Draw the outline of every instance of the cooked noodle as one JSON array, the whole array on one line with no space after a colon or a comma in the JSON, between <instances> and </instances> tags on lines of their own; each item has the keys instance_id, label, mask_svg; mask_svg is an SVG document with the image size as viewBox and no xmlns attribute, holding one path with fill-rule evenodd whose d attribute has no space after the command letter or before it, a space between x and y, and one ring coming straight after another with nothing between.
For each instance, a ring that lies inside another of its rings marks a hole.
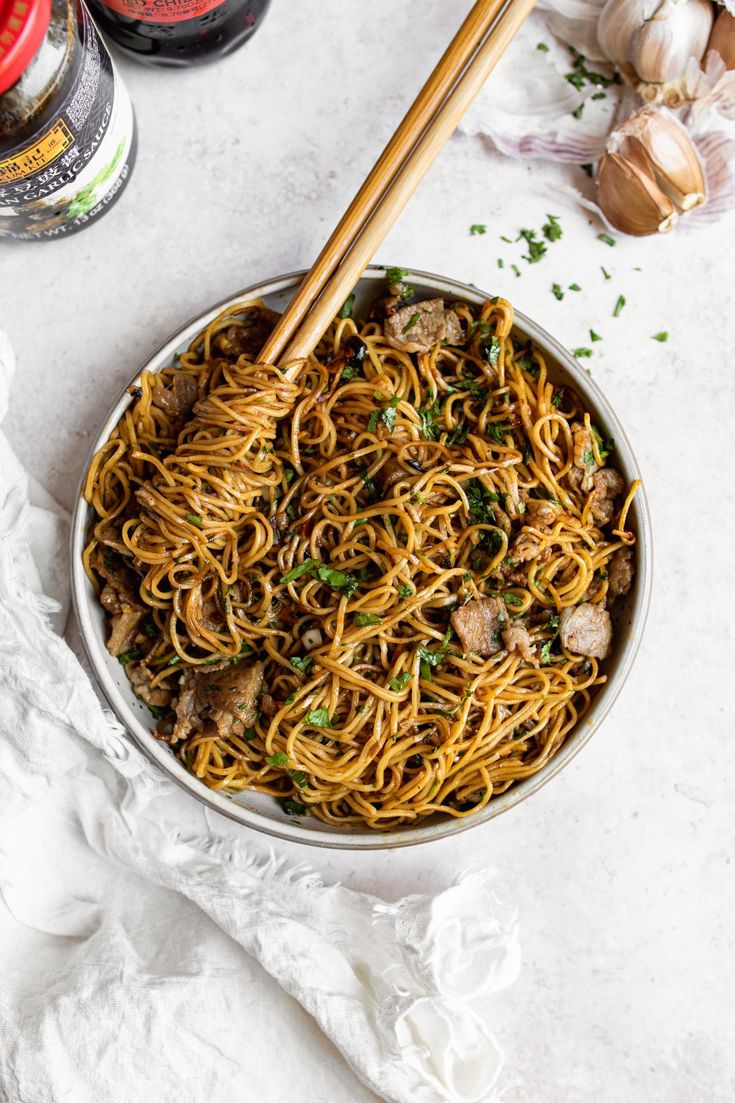
<instances>
[{"instance_id":1,"label":"cooked noodle","mask_svg":"<svg viewBox=\"0 0 735 1103\"><path fill-rule=\"evenodd\" d=\"M635 539L624 523L635 486L610 509L595 481L611 449L572 388L553 386L541 353L511 336L513 309L499 298L479 308L453 303L463 331L456 345L438 342L425 354L390 347L384 320L337 319L293 383L284 371L252 362L274 317L259 303L239 304L220 314L172 367L143 376L127 410L90 467L85 493L97 516L85 554L86 568L111 616L111 649L120 655L135 688L159 718L157 733L206 786L231 791L254 789L279 797L290 814L310 812L328 823L390 828L436 813L466 817L550 760L588 709L596 688L605 681L598 658L568 650L558 620L564 608L610 604L610 562ZM488 655L466 654L449 618L460 609L489 610L488 595L500 598L504 609ZM221 707L222 693L237 694L257 665L241 714ZM177 388L197 398L192 410L177 408ZM511 650L506 631L517 625L526 643ZM255 685L257 707L247 696Z\"/></svg>"}]
</instances>

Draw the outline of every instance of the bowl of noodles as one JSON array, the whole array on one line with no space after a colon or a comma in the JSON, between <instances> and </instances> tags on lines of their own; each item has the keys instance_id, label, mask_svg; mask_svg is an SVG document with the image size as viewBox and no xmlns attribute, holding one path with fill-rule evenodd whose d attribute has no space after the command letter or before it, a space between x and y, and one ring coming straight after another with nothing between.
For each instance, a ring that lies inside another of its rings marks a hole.
<instances>
[{"instance_id":1,"label":"bowl of noodles","mask_svg":"<svg viewBox=\"0 0 735 1103\"><path fill-rule=\"evenodd\" d=\"M556 341L502 299L428 273L370 267L309 360L288 370L257 364L257 352L304 275L296 272L244 290L183 327L153 355L118 398L98 434L83 473L72 529L73 596L84 645L101 690L135 743L167 776L202 802L240 823L279 837L322 846L370 850L430 841L487 821L534 793L577 753L605 717L631 668L646 620L651 576L650 520L635 458L618 420L597 385Z\"/></svg>"}]
</instances>

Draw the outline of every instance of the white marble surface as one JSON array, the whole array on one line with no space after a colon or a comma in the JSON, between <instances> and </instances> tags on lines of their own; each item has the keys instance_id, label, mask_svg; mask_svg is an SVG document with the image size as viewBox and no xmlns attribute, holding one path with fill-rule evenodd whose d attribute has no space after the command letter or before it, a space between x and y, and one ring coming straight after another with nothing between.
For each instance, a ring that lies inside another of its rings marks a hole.
<instances>
[{"instance_id":1,"label":"white marble surface","mask_svg":"<svg viewBox=\"0 0 735 1103\"><path fill-rule=\"evenodd\" d=\"M735 1097L733 778L735 738L732 714L734 500L731 449L735 396L732 362L734 222L657 241L620 241L613 250L596 240L597 227L549 187L566 178L563 171L493 159L478 141L455 136L380 251L378 260L433 270L504 294L571 346L588 345L590 326L603 336L589 365L628 428L643 470L655 522L655 586L649 625L637 665L611 717L575 762L539 794L498 821L430 848L353 856L289 848L331 877L388 897L439 887L472 862L493 862L520 908L525 965L519 982L498 1005L495 1027L508 1056L504 1098L521 1103L728 1103ZM212 302L257 279L308 265L469 3L391 0L274 0L271 15L249 47L214 68L184 73L155 72L121 62L139 117L140 157L126 196L96 227L64 242L0 247L0 320L18 351L19 369L7 428L28 468L69 507L91 432L132 370L171 330ZM540 226L548 210L562 216L565 238L517 279L508 266L521 251L498 240L524 226ZM558 303L549 292L553 281L583 286ZM487 223L487 236L469 237L470 223ZM621 292L628 302L620 318L610 317ZM649 339L662 328L671 334L665 345Z\"/></svg>"}]
</instances>

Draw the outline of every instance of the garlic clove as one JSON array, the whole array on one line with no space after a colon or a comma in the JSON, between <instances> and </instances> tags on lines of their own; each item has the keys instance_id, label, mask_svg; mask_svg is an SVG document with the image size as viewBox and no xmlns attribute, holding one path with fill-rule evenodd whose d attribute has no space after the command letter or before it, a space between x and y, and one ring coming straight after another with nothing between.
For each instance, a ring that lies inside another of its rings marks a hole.
<instances>
[{"instance_id":1,"label":"garlic clove","mask_svg":"<svg viewBox=\"0 0 735 1103\"><path fill-rule=\"evenodd\" d=\"M624 126L632 124L626 136L638 140L645 149L653 166L656 181L661 189L673 202L680 211L686 212L703 203L706 197L706 190L703 166L695 146L687 131L674 116L658 109L642 108Z\"/></svg>"},{"instance_id":2,"label":"garlic clove","mask_svg":"<svg viewBox=\"0 0 735 1103\"><path fill-rule=\"evenodd\" d=\"M680 80L690 58L701 59L707 46L713 20L712 4L708 0L607 0L598 22L598 37L602 50L619 68L630 84L637 85L645 99L656 98L656 89L650 90L647 86L665 85Z\"/></svg>"},{"instance_id":3,"label":"garlic clove","mask_svg":"<svg viewBox=\"0 0 735 1103\"><path fill-rule=\"evenodd\" d=\"M611 223L624 232L638 236L658 232L666 232L674 226L679 215L687 213L706 201L706 188L703 165L693 141L684 127L676 118L661 108L644 106L625 122L611 132L597 178L599 206Z\"/></svg>"},{"instance_id":4,"label":"garlic clove","mask_svg":"<svg viewBox=\"0 0 735 1103\"><path fill-rule=\"evenodd\" d=\"M617 229L626 234L641 236L670 231L677 219L676 209L671 201L659 188L654 179L638 166L616 153L606 153L601 160L597 175L598 199L601 208L609 222Z\"/></svg>"},{"instance_id":5,"label":"garlic clove","mask_svg":"<svg viewBox=\"0 0 735 1103\"><path fill-rule=\"evenodd\" d=\"M715 21L709 41L708 48L717 52L724 62L727 69L731 70L735 69L735 17L726 10L722 9Z\"/></svg>"}]
</instances>

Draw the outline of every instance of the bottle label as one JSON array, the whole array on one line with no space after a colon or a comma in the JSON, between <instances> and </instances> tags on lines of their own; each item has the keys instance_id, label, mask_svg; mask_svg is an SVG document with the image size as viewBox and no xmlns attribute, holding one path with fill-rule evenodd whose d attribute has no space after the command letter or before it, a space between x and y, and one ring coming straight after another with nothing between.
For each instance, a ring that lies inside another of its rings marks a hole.
<instances>
[{"instance_id":1,"label":"bottle label","mask_svg":"<svg viewBox=\"0 0 735 1103\"><path fill-rule=\"evenodd\" d=\"M0 236L27 239L56 237L76 230L101 214L115 198L129 175L133 155L134 121L130 99L86 11L82 6L83 60L79 74L55 120L22 146L0 151Z\"/></svg>"},{"instance_id":2,"label":"bottle label","mask_svg":"<svg viewBox=\"0 0 735 1103\"><path fill-rule=\"evenodd\" d=\"M173 23L198 17L221 5L225 0L100 0L106 7L119 14L138 21L158 23Z\"/></svg>"}]
</instances>

